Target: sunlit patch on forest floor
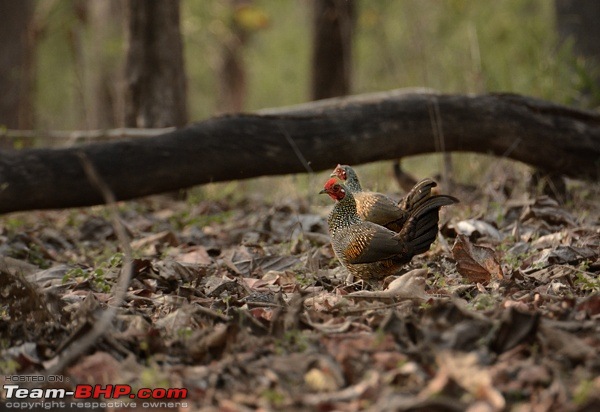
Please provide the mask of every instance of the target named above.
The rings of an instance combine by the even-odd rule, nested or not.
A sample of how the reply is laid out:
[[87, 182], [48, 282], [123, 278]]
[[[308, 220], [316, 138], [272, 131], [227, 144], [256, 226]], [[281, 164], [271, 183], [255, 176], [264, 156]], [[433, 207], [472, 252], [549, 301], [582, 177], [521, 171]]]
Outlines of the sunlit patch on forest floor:
[[[597, 186], [574, 186], [566, 207], [545, 196], [512, 196], [500, 199], [489, 190], [459, 195], [463, 203], [443, 209], [441, 234], [430, 251], [414, 259], [406, 268], [407, 276], [386, 280], [374, 290], [363, 290], [361, 283], [350, 283], [331, 251], [324, 212], [301, 202], [267, 204], [253, 200], [184, 202], [163, 196], [120, 205], [120, 212], [134, 250], [133, 275], [123, 307], [118, 310], [111, 329], [85, 354], [64, 370], [70, 384], [129, 384], [135, 387], [188, 388], [187, 404], [192, 407], [217, 407], [223, 410], [285, 409], [300, 410], [490, 410], [600, 410], [600, 260], [600, 194]], [[12, 215], [0, 219], [0, 370], [3, 375], [42, 373], [54, 364], [56, 356], [81, 339], [111, 303], [124, 258], [106, 207]]]

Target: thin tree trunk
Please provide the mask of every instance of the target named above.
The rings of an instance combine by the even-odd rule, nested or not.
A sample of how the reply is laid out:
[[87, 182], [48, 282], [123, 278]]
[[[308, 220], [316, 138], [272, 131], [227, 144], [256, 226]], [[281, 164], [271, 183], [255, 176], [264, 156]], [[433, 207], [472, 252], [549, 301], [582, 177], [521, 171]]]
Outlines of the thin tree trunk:
[[235, 18], [238, 8], [251, 4], [250, 0], [229, 0], [231, 17], [226, 37], [223, 41], [221, 52], [221, 58], [218, 76], [219, 82], [219, 96], [217, 105], [218, 112], [223, 113], [239, 112], [243, 110], [247, 91], [247, 87], [246, 72], [244, 60], [244, 51], [249, 35], [246, 29], [239, 24]]
[[311, 98], [314, 100], [345, 95], [351, 93], [352, 40], [355, 22], [355, 0], [314, 0], [314, 19]]
[[89, 124], [92, 129], [114, 128], [124, 125], [124, 97], [122, 91], [124, 82], [123, 77], [123, 66], [122, 53], [115, 51], [111, 44], [115, 44], [124, 35], [122, 22], [124, 13], [124, 8], [121, 0], [86, 0], [89, 11], [89, 24], [93, 41], [91, 46], [93, 51], [88, 67], [90, 80], [88, 92], [90, 105], [89, 112]]
[[32, 0], [0, 0], [0, 15], [3, 19], [0, 28], [0, 126], [13, 129], [33, 129], [33, 107], [32, 103], [33, 81], [33, 65], [34, 57], [33, 50], [34, 36], [32, 22], [34, 7]]
[[125, 125], [129, 127], [155, 127], [182, 126], [187, 123], [186, 83], [183, 56], [183, 47], [180, 29], [180, 0], [128, 0], [128, 48], [125, 72], [127, 84]]
[[[589, 89], [596, 89], [594, 90], [587, 90], [591, 94], [600, 92], [600, 1], [596, 0], [555, 0], [556, 17], [558, 32], [562, 42], [566, 41], [573, 40], [573, 46], [576, 53], [585, 59], [585, 66], [595, 83], [592, 85], [584, 85]], [[595, 105], [599, 104], [597, 95], [591, 104]]]

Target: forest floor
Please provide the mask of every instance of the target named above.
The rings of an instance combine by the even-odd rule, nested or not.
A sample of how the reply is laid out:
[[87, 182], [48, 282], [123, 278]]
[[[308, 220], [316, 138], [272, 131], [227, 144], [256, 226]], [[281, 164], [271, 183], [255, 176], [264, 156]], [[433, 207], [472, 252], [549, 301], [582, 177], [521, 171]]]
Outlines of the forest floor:
[[[570, 199], [564, 206], [545, 196], [532, 196], [489, 188], [454, 193], [462, 203], [443, 209], [440, 236], [429, 252], [412, 260], [402, 277], [387, 279], [375, 291], [348, 280], [332, 253], [326, 226], [326, 213], [299, 201], [270, 204], [251, 200], [204, 200], [195, 204], [161, 196], [118, 205], [132, 250], [132, 278], [110, 327], [88, 348], [83, 340], [118, 301], [115, 290], [128, 257], [108, 207], [14, 214], [0, 218], [0, 373], [6, 376], [46, 374], [42, 383], [20, 382], [21, 387], [63, 387], [73, 390], [77, 384], [102, 385], [131, 385], [134, 394], [140, 388], [186, 388], [185, 399], [108, 398], [99, 410], [195, 410], [484, 411], [600, 411], [600, 188], [581, 183], [570, 189]], [[85, 352], [63, 367], [61, 357], [79, 349]], [[0, 406], [10, 406], [5, 393]], [[157, 409], [148, 402], [163, 402]]]

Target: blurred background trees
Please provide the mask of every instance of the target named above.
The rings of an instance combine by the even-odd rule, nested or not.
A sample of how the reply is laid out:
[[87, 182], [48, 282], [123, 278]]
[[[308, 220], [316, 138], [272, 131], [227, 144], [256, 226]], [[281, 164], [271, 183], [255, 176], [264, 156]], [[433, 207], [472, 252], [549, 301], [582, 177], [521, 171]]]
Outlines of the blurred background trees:
[[184, 126], [187, 122], [187, 104], [186, 75], [184, 65], [182, 40], [180, 30], [180, 0], [128, 0], [126, 4], [127, 38], [127, 53], [125, 69], [125, 125], [131, 127], [155, 127]]
[[[170, 74], [182, 83], [187, 79], [187, 98], [175, 94], [171, 100], [188, 102], [189, 120], [200, 120], [221, 111], [248, 110], [300, 103], [310, 99], [347, 93], [351, 83], [353, 94], [404, 87], [426, 87], [450, 93], [517, 92], [564, 103], [576, 103], [581, 99], [581, 89], [589, 80], [591, 67], [583, 66], [597, 47], [597, 25], [586, 25], [585, 21], [594, 21], [600, 5], [593, 0], [556, 0], [556, 4], [543, 0], [509, 0], [491, 3], [467, 0], [340, 1], [336, 0], [273, 1], [269, 0], [183, 1], [168, 2], [168, 7], [155, 13], [165, 19], [147, 21], [145, 25], [157, 25], [150, 32], [167, 44], [171, 55], [155, 56], [159, 64], [164, 59], [174, 67], [180, 65], [179, 71]], [[140, 66], [133, 67], [128, 41], [132, 26], [128, 11], [144, 7], [151, 12], [146, 2], [109, 0], [18, 1], [2, 0], [3, 15], [15, 16], [2, 26], [1, 80], [7, 85], [0, 101], [3, 111], [21, 108], [21, 114], [3, 114], [0, 123], [8, 127], [34, 127], [44, 129], [79, 129], [125, 125], [124, 95], [134, 71], [161, 72], [147, 53], [139, 56]], [[181, 35], [183, 58], [176, 58], [179, 48], [176, 31]], [[589, 105], [594, 106], [598, 99], [591, 99]]]
[[[0, 124], [5, 128], [67, 129], [90, 129], [128, 126], [149, 127], [180, 125], [220, 113], [283, 106], [346, 93], [362, 93], [409, 87], [424, 87], [447, 93], [514, 92], [594, 109], [600, 100], [597, 86], [598, 22], [600, 5], [594, 0], [506, 0], [498, 3], [473, 0], [371, 0], [312, 0], [290, 1], [260, 0], [163, 0], [152, 2], [141, 0], [20, 0], [0, 0], [0, 12], [8, 17], [0, 30], [0, 83], [4, 92], [0, 97]], [[406, 162], [409, 169], [431, 163], [431, 158]]]
[[600, 16], [600, 2], [593, 0], [555, 0], [557, 25], [560, 41], [572, 48], [576, 59], [576, 66], [580, 80], [579, 91], [586, 100], [583, 104], [589, 106], [597, 106], [599, 102], [600, 86], [600, 24], [598, 24]]
[[356, 11], [356, 5], [354, 0], [313, 0], [313, 21], [311, 75], [311, 99], [316, 100], [349, 94], [351, 90], [352, 60], [353, 37], [355, 29]]
[[32, 128], [34, 124], [33, 114], [34, 110], [33, 102], [34, 66], [34, 35], [33, 18], [34, 4], [32, 0], [27, 0], [15, 2], [8, 0], [0, 0], [0, 16], [11, 16], [11, 19], [5, 17], [0, 29], [0, 88], [2, 92], [0, 96], [0, 124], [6, 128], [23, 129]]

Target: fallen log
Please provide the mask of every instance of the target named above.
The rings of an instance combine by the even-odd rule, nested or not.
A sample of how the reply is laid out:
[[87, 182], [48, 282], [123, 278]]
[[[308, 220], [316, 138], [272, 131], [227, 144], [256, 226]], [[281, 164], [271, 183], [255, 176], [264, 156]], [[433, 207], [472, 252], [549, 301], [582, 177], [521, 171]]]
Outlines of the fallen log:
[[600, 115], [594, 112], [574, 109], [534, 98], [516, 95], [498, 94], [474, 96], [395, 91], [390, 92], [331, 99], [280, 109], [265, 110], [257, 113], [220, 116], [154, 137], [121, 140], [56, 149], [30, 149], [0, 153], [0, 213], [27, 210], [85, 206], [103, 203], [102, 196], [86, 177], [81, 164], [82, 151], [120, 201], [206, 183], [330, 169], [338, 163], [357, 164], [439, 151], [441, 144], [445, 151], [475, 152], [502, 156], [529, 164], [545, 171], [560, 173], [575, 178], [597, 181], [600, 174]]

